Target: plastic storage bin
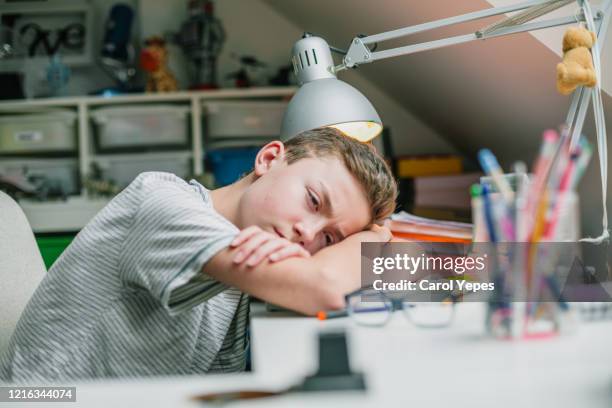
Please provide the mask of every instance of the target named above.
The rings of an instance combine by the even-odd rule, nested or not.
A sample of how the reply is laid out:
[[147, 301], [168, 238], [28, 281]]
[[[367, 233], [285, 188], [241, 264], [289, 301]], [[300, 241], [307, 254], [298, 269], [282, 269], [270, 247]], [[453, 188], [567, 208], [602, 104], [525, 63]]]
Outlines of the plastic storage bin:
[[21, 174], [27, 177], [35, 177], [48, 180], [50, 186], [56, 190], [60, 189], [65, 195], [78, 194], [79, 188], [78, 159], [46, 159], [12, 160], [4, 162], [0, 161], [0, 172], [7, 174]]
[[150, 171], [157, 171], [173, 173], [182, 178], [188, 178], [192, 173], [191, 162], [191, 153], [178, 153], [174, 154], [152, 153], [147, 154], [118, 156], [107, 156], [109, 157], [98, 156], [95, 161], [102, 171], [104, 178], [114, 181], [120, 187], [125, 187], [137, 177], [140, 173]]
[[184, 147], [188, 145], [189, 136], [188, 119], [189, 107], [172, 105], [142, 105], [140, 106], [129, 106], [102, 108], [93, 111], [91, 115], [94, 124], [97, 147], [103, 151], [114, 151], [128, 149], [163, 147]]
[[232, 183], [239, 179], [244, 174], [252, 170], [254, 165], [255, 158], [259, 150], [259, 147], [239, 147], [235, 148], [224, 148], [212, 150], [207, 153], [207, 160], [212, 169], [216, 186], [224, 186]]
[[252, 101], [233, 102], [229, 101], [227, 102], [206, 102], [203, 104], [206, 115], [207, 134], [210, 139], [230, 137], [260, 137], [277, 138], [280, 134], [280, 130], [284, 113], [288, 104], [286, 102], [274, 101]]
[[18, 154], [72, 152], [76, 151], [77, 142], [76, 131], [76, 113], [70, 110], [57, 110], [16, 115], [0, 116], [0, 154]]

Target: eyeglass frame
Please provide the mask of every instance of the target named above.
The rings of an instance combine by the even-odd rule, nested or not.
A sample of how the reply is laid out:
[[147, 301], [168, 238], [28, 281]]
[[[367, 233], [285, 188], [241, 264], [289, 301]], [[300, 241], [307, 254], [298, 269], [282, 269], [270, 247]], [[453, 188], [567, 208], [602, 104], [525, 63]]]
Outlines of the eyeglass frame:
[[[346, 295], [345, 296], [345, 301], [347, 313], [358, 325], [369, 327], [383, 327], [390, 321], [394, 312], [400, 310], [408, 312], [410, 308], [417, 307], [418, 302], [409, 303], [408, 305], [405, 305], [407, 299], [395, 298], [388, 296], [385, 292], [371, 288], [360, 288]], [[359, 322], [355, 317], [355, 312], [351, 306], [350, 299], [363, 294], [367, 291], [371, 291], [375, 294], [381, 296], [381, 300], [391, 305], [391, 309], [384, 309], [388, 311], [386, 319], [380, 323], [367, 323]], [[449, 327], [454, 318], [455, 308], [455, 298], [451, 296], [451, 315], [447, 323], [436, 325], [425, 325], [417, 323], [411, 318], [409, 313], [404, 313], [405, 317], [413, 324], [417, 327], [435, 329]], [[375, 312], [373, 311], [366, 311], [366, 313]]]

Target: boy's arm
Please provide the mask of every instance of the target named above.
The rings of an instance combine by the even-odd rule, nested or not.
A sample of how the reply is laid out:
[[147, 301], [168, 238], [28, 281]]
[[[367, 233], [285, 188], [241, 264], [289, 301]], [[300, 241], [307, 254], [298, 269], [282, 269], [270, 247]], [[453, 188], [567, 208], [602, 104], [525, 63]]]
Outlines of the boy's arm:
[[217, 280], [269, 302], [307, 314], [314, 315], [320, 310], [337, 309], [344, 306], [344, 295], [360, 287], [361, 242], [374, 241], [388, 241], [390, 237], [389, 230], [382, 228], [355, 233], [339, 243], [321, 250], [309, 258], [299, 258], [295, 257], [272, 263], [266, 260], [254, 267], [234, 263], [233, 260], [238, 248], [227, 248], [220, 251], [204, 265], [203, 272]]

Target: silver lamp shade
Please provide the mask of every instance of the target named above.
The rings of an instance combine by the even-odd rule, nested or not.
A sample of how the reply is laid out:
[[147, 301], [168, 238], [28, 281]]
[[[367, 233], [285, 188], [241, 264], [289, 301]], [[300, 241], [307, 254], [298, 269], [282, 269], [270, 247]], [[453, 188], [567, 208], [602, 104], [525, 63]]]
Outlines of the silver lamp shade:
[[376, 111], [366, 97], [353, 87], [342, 81], [338, 80], [333, 73], [333, 62], [330, 49], [326, 42], [322, 38], [306, 36], [295, 44], [292, 51], [292, 60], [295, 73], [301, 86], [290, 102], [285, 113], [281, 129], [281, 140], [285, 141], [304, 131], [326, 126], [338, 128], [348, 136], [364, 142], [371, 140], [382, 131], [382, 122]]

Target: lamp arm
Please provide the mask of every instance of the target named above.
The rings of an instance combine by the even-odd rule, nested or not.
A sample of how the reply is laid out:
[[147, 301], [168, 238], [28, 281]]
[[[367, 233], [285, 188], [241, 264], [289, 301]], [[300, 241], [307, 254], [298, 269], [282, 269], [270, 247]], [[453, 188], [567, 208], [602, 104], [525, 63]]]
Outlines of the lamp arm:
[[369, 36], [363, 37], [362, 41], [366, 44], [376, 43], [398, 38], [447, 26], [476, 20], [488, 17], [522, 10], [531, 7], [552, 2], [550, 0], [532, 0], [514, 5], [502, 7], [496, 7], [451, 17], [407, 27]]
[[[584, 21], [584, 16], [571, 16], [532, 23], [509, 26], [483, 32], [483, 31], [462, 35], [374, 52], [369, 49], [367, 45], [372, 43], [384, 41], [438, 28], [488, 17], [526, 9], [533, 7], [541, 7], [549, 4], [556, 8], [568, 4], [569, 1], [533, 0], [511, 6], [498, 7], [434, 21], [365, 37], [355, 37], [352, 41], [348, 51], [341, 65], [334, 67], [334, 72], [338, 72], [347, 68], [353, 68], [359, 65], [397, 56], [406, 55], [423, 51], [445, 47], [457, 44], [523, 32], [532, 31]], [[598, 21], [604, 16], [600, 10], [595, 17]], [[545, 12], [553, 11], [550, 9]]]

